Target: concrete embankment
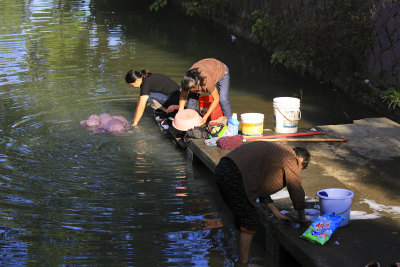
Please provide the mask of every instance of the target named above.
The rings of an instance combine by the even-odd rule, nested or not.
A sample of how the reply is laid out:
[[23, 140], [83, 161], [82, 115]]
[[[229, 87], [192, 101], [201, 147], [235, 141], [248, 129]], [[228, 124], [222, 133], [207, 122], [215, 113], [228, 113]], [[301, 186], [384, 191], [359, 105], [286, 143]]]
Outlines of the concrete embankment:
[[[379, 261], [382, 267], [394, 262], [400, 262], [400, 180], [400, 125], [386, 118], [368, 118], [361, 120], [357, 120], [352, 124], [319, 126], [315, 128], [324, 132], [323, 138], [339, 138], [343, 136], [348, 138], [348, 142], [280, 142], [290, 146], [301, 146], [307, 148], [311, 154], [311, 161], [309, 167], [301, 173], [303, 186], [307, 197], [307, 208], [306, 212], [312, 221], [318, 217], [318, 199], [315, 194], [320, 190], [330, 188], [345, 188], [353, 191], [355, 196], [351, 208], [351, 221], [347, 226], [338, 228], [329, 241], [323, 246], [309, 242], [298, 237], [306, 230], [307, 226], [279, 223], [271, 215], [260, 208], [260, 218], [265, 228], [266, 242], [267, 249], [279, 260], [288, 256], [293, 257], [301, 266], [363, 266], [372, 261]], [[229, 152], [216, 147], [205, 146], [204, 139], [194, 139], [188, 143], [188, 153], [201, 160], [209, 169], [213, 171], [220, 158]], [[294, 214], [288, 193], [285, 189], [273, 196], [275, 203], [280, 209]]]

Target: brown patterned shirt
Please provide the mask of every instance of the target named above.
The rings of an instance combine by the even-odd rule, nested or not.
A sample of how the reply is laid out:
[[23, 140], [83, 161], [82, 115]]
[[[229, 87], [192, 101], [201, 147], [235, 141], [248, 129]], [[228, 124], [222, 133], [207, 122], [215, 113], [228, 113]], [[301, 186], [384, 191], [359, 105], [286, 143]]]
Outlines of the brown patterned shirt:
[[226, 70], [225, 68], [225, 64], [218, 60], [213, 58], [207, 58], [199, 61], [194, 64], [190, 69], [193, 69], [198, 68], [201, 77], [205, 77], [205, 83], [203, 86], [199, 86], [199, 90], [201, 94], [203, 94], [207, 92], [213, 92], [217, 83], [218, 82], [222, 79], [225, 74]]
[[299, 175], [301, 169], [299, 163], [298, 159], [293, 149], [287, 146], [271, 142], [257, 141], [240, 146], [225, 156], [233, 161], [241, 173], [246, 194], [250, 202], [255, 206], [257, 198], [263, 198], [267, 202], [272, 202], [270, 195], [279, 191], [286, 186], [295, 209], [300, 210], [305, 208], [305, 194], [301, 184], [301, 179]]

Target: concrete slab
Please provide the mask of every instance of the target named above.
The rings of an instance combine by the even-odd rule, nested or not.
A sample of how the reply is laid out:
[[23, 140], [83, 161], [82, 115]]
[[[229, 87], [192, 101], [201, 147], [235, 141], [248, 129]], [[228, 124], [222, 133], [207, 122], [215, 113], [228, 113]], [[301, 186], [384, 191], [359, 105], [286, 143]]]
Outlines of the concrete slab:
[[386, 118], [368, 118], [366, 119], [354, 121], [354, 124], [318, 126], [318, 128], [325, 132], [326, 134], [338, 137], [343, 135], [351, 141], [343, 145], [346, 149], [350, 149], [362, 156], [372, 159], [380, 159], [384, 160], [400, 156], [400, 125]]
[[[338, 138], [343, 136], [349, 139], [347, 143], [339, 142], [280, 142], [293, 147], [300, 146], [307, 148], [311, 154], [311, 161], [308, 169], [302, 172], [302, 183], [307, 196], [307, 213], [309, 218], [313, 220], [317, 218], [319, 206], [318, 200], [315, 196], [319, 190], [329, 188], [346, 188], [356, 193], [351, 209], [351, 221], [349, 225], [339, 228], [324, 246], [311, 243], [298, 237], [305, 231], [308, 226], [301, 226], [281, 223], [277, 221], [267, 212], [260, 208], [260, 218], [266, 230], [267, 248], [278, 259], [284, 258], [286, 253], [290, 254], [303, 266], [364, 266], [369, 262], [376, 260], [385, 266], [390, 263], [400, 261], [400, 180], [400, 125], [385, 118], [369, 118], [361, 120], [356, 120], [353, 124], [320, 126], [316, 128], [324, 132], [323, 138]], [[230, 151], [214, 147], [205, 146], [203, 139], [195, 139], [188, 143], [188, 149], [209, 168], [213, 171], [220, 158]], [[282, 211], [288, 212], [295, 216], [288, 193], [283, 190], [277, 194], [273, 196], [275, 203]]]

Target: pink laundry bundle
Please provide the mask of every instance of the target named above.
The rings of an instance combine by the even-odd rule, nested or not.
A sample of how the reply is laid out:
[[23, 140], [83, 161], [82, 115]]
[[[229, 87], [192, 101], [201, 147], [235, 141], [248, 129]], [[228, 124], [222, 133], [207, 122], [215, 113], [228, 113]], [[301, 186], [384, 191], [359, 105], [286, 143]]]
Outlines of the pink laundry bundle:
[[130, 127], [128, 122], [124, 117], [120, 116], [113, 116], [109, 114], [105, 113], [98, 115], [92, 115], [86, 120], [80, 122], [81, 126], [91, 127], [94, 131], [103, 132], [114, 133], [118, 133], [123, 131]]

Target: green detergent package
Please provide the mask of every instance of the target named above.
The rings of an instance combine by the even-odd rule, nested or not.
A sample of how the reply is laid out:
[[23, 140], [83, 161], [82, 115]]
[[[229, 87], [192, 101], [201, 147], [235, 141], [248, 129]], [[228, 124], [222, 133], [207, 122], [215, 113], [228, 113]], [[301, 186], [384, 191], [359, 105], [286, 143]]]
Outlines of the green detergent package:
[[210, 138], [217, 137], [222, 137], [224, 134], [227, 128], [227, 126], [221, 123], [216, 123], [210, 122], [208, 125], [207, 129], [206, 129], [208, 133]]
[[330, 238], [336, 229], [337, 229], [344, 218], [333, 213], [328, 213], [318, 217], [300, 237], [309, 241], [313, 243], [318, 243], [324, 245]]

